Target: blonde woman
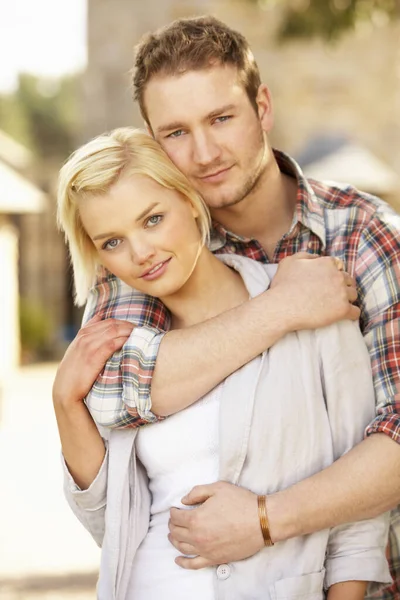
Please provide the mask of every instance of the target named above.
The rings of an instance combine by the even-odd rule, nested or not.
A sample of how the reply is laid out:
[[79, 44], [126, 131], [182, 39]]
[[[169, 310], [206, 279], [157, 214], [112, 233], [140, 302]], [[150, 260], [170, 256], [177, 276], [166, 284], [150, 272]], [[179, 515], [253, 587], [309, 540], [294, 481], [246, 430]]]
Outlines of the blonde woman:
[[[390, 579], [385, 558], [387, 520], [385, 516], [273, 544], [269, 536], [264, 495], [286, 487], [326, 467], [362, 439], [364, 428], [374, 416], [374, 398], [369, 357], [357, 324], [347, 321], [318, 330], [289, 334], [189, 407], [177, 401], [164, 412], [173, 416], [148, 427], [107, 431], [97, 427], [83, 401], [100, 369], [95, 356], [105, 350], [110, 354], [122, 345], [132, 332], [132, 325], [122, 321], [93, 319], [81, 330], [60, 365], [54, 385], [53, 396], [65, 463], [65, 492], [72, 509], [103, 550], [97, 596], [102, 600], [217, 599], [322, 599], [327, 588], [329, 600], [362, 600], [368, 582], [388, 583]], [[93, 140], [73, 154], [61, 171], [58, 198], [58, 217], [69, 244], [78, 300], [84, 302], [97, 270], [101, 265], [133, 288], [164, 303], [170, 311], [172, 329], [188, 327], [224, 312], [265, 291], [276, 269], [237, 255], [214, 256], [207, 246], [209, 215], [203, 202], [153, 139], [139, 130], [123, 128]], [[254, 498], [249, 528], [258, 512], [257, 532], [248, 531], [255, 544], [246, 560], [194, 571], [181, 569], [175, 562], [176, 550], [168, 541], [168, 520], [171, 507], [183, 507], [181, 499], [194, 485], [224, 480], [238, 486]], [[181, 552], [191, 555], [191, 547], [182, 540]]]

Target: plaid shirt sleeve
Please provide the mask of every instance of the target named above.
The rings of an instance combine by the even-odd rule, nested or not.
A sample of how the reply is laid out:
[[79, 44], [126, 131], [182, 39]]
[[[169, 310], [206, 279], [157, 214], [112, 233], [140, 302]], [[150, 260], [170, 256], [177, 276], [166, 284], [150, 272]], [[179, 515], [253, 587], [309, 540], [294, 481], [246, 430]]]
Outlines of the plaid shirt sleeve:
[[122, 348], [110, 357], [85, 400], [89, 410], [97, 425], [109, 428], [120, 428], [137, 427], [163, 419], [151, 413], [151, 382], [160, 343], [169, 326], [170, 317], [166, 308], [159, 300], [136, 291], [105, 270], [99, 274], [95, 285], [90, 292], [83, 319], [84, 324], [97, 313], [102, 319], [113, 318], [133, 322], [138, 325]]
[[377, 415], [373, 422], [366, 428], [366, 436], [380, 431], [400, 443], [400, 276], [400, 217], [388, 208], [379, 208], [362, 233], [359, 244], [356, 265], [356, 277], [359, 288], [359, 296], [361, 309], [361, 328], [370, 353], [377, 406]]

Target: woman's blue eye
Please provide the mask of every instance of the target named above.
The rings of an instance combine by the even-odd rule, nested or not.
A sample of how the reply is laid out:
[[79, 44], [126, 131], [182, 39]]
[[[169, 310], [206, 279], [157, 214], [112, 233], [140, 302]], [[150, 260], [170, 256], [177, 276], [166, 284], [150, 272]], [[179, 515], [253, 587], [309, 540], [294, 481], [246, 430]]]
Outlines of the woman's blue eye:
[[120, 244], [120, 240], [118, 239], [113, 239], [106, 242], [105, 243], [102, 248], [105, 250], [110, 250], [115, 248]]
[[162, 219], [162, 215], [151, 215], [147, 220], [146, 225], [151, 227], [157, 225]]

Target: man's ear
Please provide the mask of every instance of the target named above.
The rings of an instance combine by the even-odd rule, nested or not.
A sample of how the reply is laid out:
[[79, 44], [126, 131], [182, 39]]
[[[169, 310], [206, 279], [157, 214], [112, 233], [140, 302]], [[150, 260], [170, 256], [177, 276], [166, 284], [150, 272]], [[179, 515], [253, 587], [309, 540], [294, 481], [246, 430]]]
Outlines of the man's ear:
[[270, 132], [272, 128], [274, 123], [274, 119], [272, 102], [272, 98], [270, 92], [268, 88], [265, 84], [260, 84], [257, 94], [256, 101], [258, 109], [258, 115], [263, 129], [266, 133]]

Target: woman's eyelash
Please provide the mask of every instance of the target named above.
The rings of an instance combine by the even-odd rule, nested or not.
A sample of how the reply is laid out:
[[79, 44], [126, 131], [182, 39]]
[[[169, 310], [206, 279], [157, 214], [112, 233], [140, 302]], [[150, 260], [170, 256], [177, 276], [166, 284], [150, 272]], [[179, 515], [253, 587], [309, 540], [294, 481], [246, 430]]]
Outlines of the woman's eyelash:
[[[163, 219], [163, 215], [159, 214], [154, 214], [147, 218], [146, 223], [146, 225], [151, 227], [157, 225]], [[156, 221], [151, 221], [152, 219]]]
[[110, 246], [111, 242], [119, 242], [119, 240], [114, 238], [115, 239], [108, 240], [102, 245], [102, 249], [105, 250], [111, 250], [115, 248], [119, 245], [119, 243], [114, 246]]

